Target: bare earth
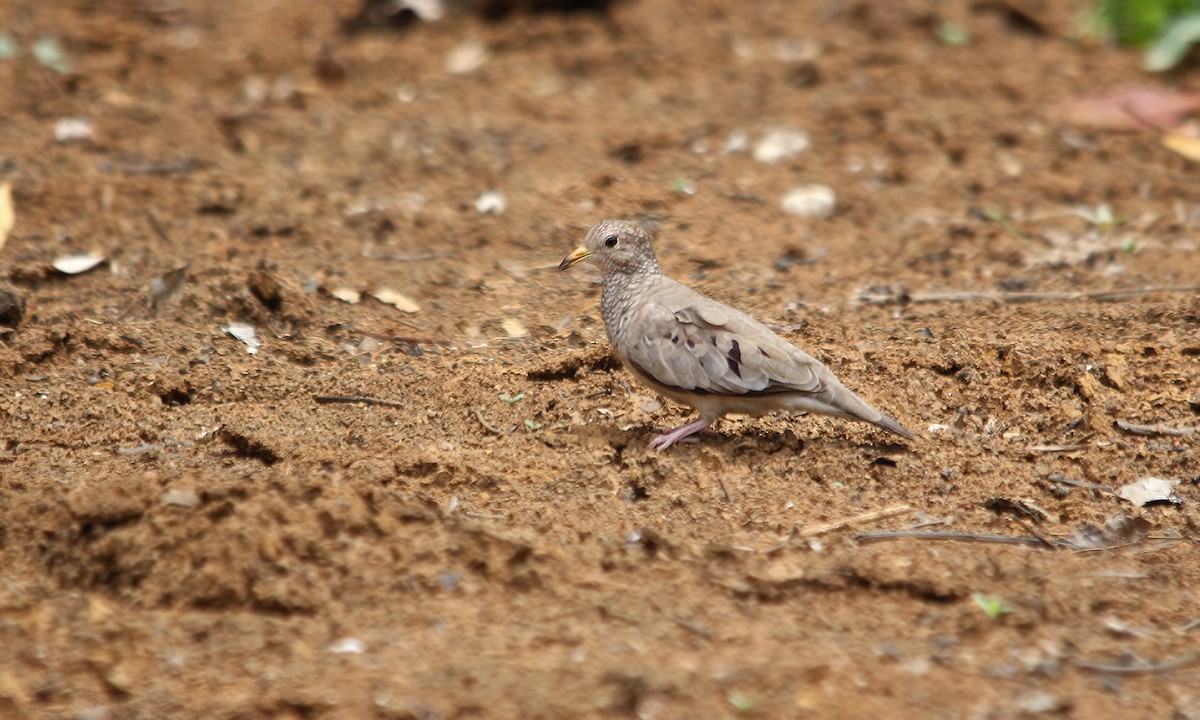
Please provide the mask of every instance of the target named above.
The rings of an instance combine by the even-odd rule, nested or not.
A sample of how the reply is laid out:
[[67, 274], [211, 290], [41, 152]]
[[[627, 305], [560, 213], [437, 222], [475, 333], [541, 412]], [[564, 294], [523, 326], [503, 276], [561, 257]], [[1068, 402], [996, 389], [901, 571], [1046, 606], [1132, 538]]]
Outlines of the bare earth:
[[[1060, 100], [1145, 82], [1138, 55], [1070, 40], [1079, 4], [628, 0], [568, 14], [529, 1], [496, 20], [465, 9], [437, 22], [345, 33], [357, 1], [7, 1], [0, 22], [20, 43], [21, 56], [0, 62], [0, 163], [18, 221], [0, 257], [0, 284], [27, 302], [16, 328], [0, 328], [0, 718], [103, 718], [1022, 717], [1200, 718], [1199, 435], [1132, 435], [1113, 423], [1200, 425], [1200, 299], [1194, 292], [927, 301], [931, 293], [1070, 293], [1190, 285], [1200, 277], [1197, 167], [1163, 149], [1154, 134], [1092, 134], [1065, 126], [1049, 113]], [[633, 216], [659, 229], [658, 256], [672, 275], [775, 326], [923, 438], [901, 445], [874, 428], [821, 418], [732, 418], [698, 444], [648, 451], [649, 436], [690, 416], [639, 386], [610, 357], [598, 311], [597, 269], [553, 270], [594, 220]], [[800, 218], [779, 209], [785, 191], [817, 182], [837, 190], [837, 208], [829, 219]], [[776, 163], [757, 162], [751, 150], [776, 127], [807, 132], [809, 149]], [[1133, 505], [1114, 491], [1147, 475], [1178, 480], [1177, 504]], [[60, 36], [75, 68], [65, 75], [38, 64], [27, 48], [39, 36]], [[99, 251], [108, 262], [73, 277], [50, 269], [58, 255]], [[418, 306], [409, 313], [367, 295], [355, 305], [333, 296], [342, 289], [399, 291]], [[451, 74], [446, 59], [472, 41], [487, 51], [473, 72]], [[55, 142], [56, 121], [90, 118], [93, 139]], [[881, 530], [961, 533], [960, 541], [861, 537]], [[939, 43], [934, 29], [950, 20], [969, 30], [966, 46]], [[180, 292], [151, 291], [151, 281], [187, 264]], [[1092, 224], [1073, 211], [1107, 203], [1117, 224]], [[223, 329], [236, 322], [256, 328], [258, 354]], [[503, 213], [481, 213], [474, 204], [489, 189], [506, 197]], [[1196, 92], [1195, 66], [1159, 81]], [[386, 403], [318, 403], [317, 396], [361, 396]], [[1080, 538], [1117, 517], [1106, 543]]]

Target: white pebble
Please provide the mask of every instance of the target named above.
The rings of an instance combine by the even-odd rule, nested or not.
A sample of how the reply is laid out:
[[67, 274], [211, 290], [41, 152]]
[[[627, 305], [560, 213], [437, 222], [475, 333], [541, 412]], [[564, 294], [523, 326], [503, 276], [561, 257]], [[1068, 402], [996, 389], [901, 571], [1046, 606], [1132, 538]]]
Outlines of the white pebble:
[[745, 130], [735, 129], [729, 133], [725, 140], [723, 147], [723, 152], [727, 154], [734, 154], [743, 152], [749, 147], [749, 137]]
[[486, 62], [488, 54], [486, 46], [478, 40], [467, 40], [460, 44], [450, 51], [446, 58], [445, 64], [446, 70], [452, 74], [465, 75], [473, 72], [479, 68]]
[[440, 20], [446, 15], [446, 8], [441, 0], [399, 0], [398, 4], [402, 8], [407, 8], [417, 15], [420, 20], [427, 22], [432, 22]]
[[62, 143], [77, 141], [90, 141], [94, 139], [94, 127], [91, 119], [78, 117], [59, 118], [54, 127], [54, 137], [57, 142]]
[[755, 144], [752, 154], [756, 161], [770, 164], [794, 157], [808, 148], [810, 144], [808, 135], [801, 131], [788, 128], [777, 128], [767, 131], [761, 139]]
[[354, 637], [345, 637], [332, 644], [328, 649], [329, 652], [343, 654], [362, 654], [365, 650], [365, 645], [361, 639]]
[[832, 214], [836, 203], [836, 193], [832, 188], [826, 185], [815, 184], [793, 188], [783, 195], [780, 202], [781, 209], [786, 213], [802, 217], [827, 218]]
[[490, 190], [481, 194], [475, 201], [475, 207], [478, 212], [486, 214], [500, 215], [504, 213], [507, 207], [507, 202], [504, 194], [495, 190]]

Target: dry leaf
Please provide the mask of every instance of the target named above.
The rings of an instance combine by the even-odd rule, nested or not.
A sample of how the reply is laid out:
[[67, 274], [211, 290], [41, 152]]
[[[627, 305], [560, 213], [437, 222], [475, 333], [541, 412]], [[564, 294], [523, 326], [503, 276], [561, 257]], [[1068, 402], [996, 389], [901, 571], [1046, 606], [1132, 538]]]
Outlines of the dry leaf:
[[339, 287], [330, 291], [330, 295], [336, 299], [351, 304], [356, 304], [361, 302], [362, 293], [355, 289], [347, 287]]
[[173, 302], [179, 299], [186, 284], [186, 272], [189, 265], [183, 265], [167, 272], [153, 279], [150, 284], [149, 308], [154, 309], [168, 302]]
[[417, 313], [420, 309], [419, 304], [411, 298], [403, 294], [389, 288], [382, 288], [373, 292], [372, 295], [382, 302], [392, 305], [405, 313]]
[[1056, 115], [1063, 120], [1077, 126], [1099, 130], [1126, 131], [1163, 130], [1178, 126], [1187, 116], [1200, 108], [1200, 96], [1144, 87], [1124, 89], [1107, 95], [1078, 99], [1064, 103], [1057, 108]]
[[97, 253], [84, 253], [60, 256], [53, 261], [53, 267], [60, 272], [70, 275], [80, 274], [93, 269], [105, 261], [105, 256]]
[[519, 338], [528, 336], [528, 331], [520, 321], [513, 318], [506, 318], [502, 323], [502, 327], [504, 331], [509, 338]]
[[1168, 132], [1163, 135], [1161, 139], [1162, 145], [1166, 148], [1192, 161], [1200, 162], [1200, 137], [1192, 136], [1177, 132]]
[[7, 181], [0, 184], [0, 249], [3, 248], [7, 240], [8, 236], [15, 224], [15, 214], [12, 199], [11, 185]]
[[1109, 519], [1102, 528], [1086, 522], [1080, 526], [1064, 540], [1065, 544], [1076, 549], [1094, 549], [1112, 547], [1138, 542], [1145, 538], [1152, 528], [1151, 523], [1144, 518], [1120, 514]]
[[1132, 483], [1125, 485], [1118, 489], [1119, 497], [1140, 506], [1156, 502], [1169, 502], [1173, 504], [1181, 504], [1182, 500], [1174, 494], [1174, 487], [1180, 484], [1179, 480], [1150, 477], [1144, 477]]
[[263, 344], [258, 337], [254, 327], [246, 324], [233, 323], [228, 325], [223, 328], [225, 332], [246, 345], [248, 354], [256, 354]]

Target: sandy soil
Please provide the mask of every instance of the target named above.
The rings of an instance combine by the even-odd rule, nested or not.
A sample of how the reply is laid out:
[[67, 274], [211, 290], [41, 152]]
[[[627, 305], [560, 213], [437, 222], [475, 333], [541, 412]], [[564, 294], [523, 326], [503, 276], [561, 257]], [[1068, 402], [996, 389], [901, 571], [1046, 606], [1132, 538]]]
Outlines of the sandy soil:
[[[21, 56], [0, 62], [0, 160], [18, 218], [0, 258], [3, 291], [25, 304], [0, 333], [0, 710], [3, 718], [1013, 717], [1200, 717], [1197, 520], [1200, 435], [1132, 435], [1115, 421], [1196, 428], [1200, 411], [1200, 296], [1176, 291], [1092, 298], [1051, 294], [1190, 285], [1200, 278], [1197, 168], [1162, 148], [1153, 133], [1097, 134], [1065, 126], [1048, 113], [1059, 101], [1147, 80], [1135, 55], [1071, 40], [1077, 3], [623, 1], [567, 14], [531, 1], [508, 13], [458, 11], [437, 22], [346, 32], [358, 2], [10, 1], [0, 7], [0, 26], [20, 42]], [[875, 429], [822, 418], [730, 419], [702, 443], [649, 452], [649, 435], [689, 415], [637, 385], [610, 357], [597, 307], [596, 268], [552, 269], [594, 220], [633, 216], [657, 228], [662, 265], [679, 279], [769, 321], [923, 439], [899, 445]], [[836, 211], [824, 220], [781, 211], [785, 191], [818, 182], [837, 190]], [[1176, 504], [1133, 505], [1114, 490], [1148, 475], [1179, 480]], [[807, 150], [771, 164], [751, 151], [778, 128], [807, 133]], [[35, 61], [27, 48], [40, 36], [60, 37], [73, 68], [62, 74]], [[52, 270], [55, 257], [93, 251], [107, 261], [78, 276]], [[347, 290], [401, 292], [415, 308], [338, 299]], [[65, 117], [91, 120], [93, 137], [58, 143], [54, 126]], [[862, 536], [886, 530], [959, 533], [963, 541]], [[966, 46], [940, 43], [934, 30], [951, 21], [969, 31]], [[1118, 222], [1095, 226], [1073, 210], [1109, 204]], [[254, 355], [224, 328], [252, 325], [262, 346]], [[480, 213], [476, 200], [493, 189], [505, 197], [503, 213]], [[1194, 67], [1161, 80], [1196, 92]], [[325, 396], [371, 397], [383, 403], [318, 403]], [[1046, 294], [1026, 303], [1000, 299], [1003, 292]]]

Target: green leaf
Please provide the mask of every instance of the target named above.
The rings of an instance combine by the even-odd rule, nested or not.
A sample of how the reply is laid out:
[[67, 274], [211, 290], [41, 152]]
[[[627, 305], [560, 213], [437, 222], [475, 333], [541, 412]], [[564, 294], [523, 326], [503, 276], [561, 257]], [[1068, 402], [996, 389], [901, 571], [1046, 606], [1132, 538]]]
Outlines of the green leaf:
[[738, 712], [745, 713], [749, 713], [755, 711], [755, 704], [752, 698], [742, 691], [735, 690], [728, 693], [727, 698], [730, 703]]
[[535, 430], [539, 429], [543, 427], [543, 423], [535, 421], [531, 419], [524, 419], [524, 425], [531, 430]]
[[672, 190], [677, 193], [687, 195], [695, 195], [698, 189], [696, 183], [685, 178], [677, 178], [672, 182], [671, 187]]
[[970, 40], [969, 35], [965, 27], [957, 23], [949, 22], [945, 22], [938, 25], [934, 31], [936, 37], [944, 44], [950, 46], [961, 46], [966, 44]]
[[18, 52], [18, 42], [12, 35], [6, 32], [0, 32], [0, 60], [5, 60], [15, 58]]
[[971, 598], [977, 606], [981, 608], [990, 619], [996, 619], [1002, 615], [1014, 612], [1015, 608], [1011, 603], [997, 596], [989, 596], [977, 592], [972, 594]]
[[524, 393], [518, 393], [515, 395], [510, 395], [506, 393], [501, 393], [498, 397], [503, 401], [510, 404], [514, 404], [519, 401], [524, 397]]
[[1187, 54], [1192, 47], [1200, 41], [1200, 12], [1194, 12], [1187, 15], [1183, 15], [1171, 22], [1167, 29], [1150, 48], [1145, 55], [1144, 64], [1145, 69], [1152, 72], [1159, 72], [1167, 70], [1178, 64]]
[[1115, 40], [1122, 45], [1136, 47], [1145, 47], [1161, 35], [1168, 27], [1175, 16], [1200, 10], [1200, 4], [1195, 0], [1100, 0], [1097, 9], [1099, 25], [1104, 26]]
[[31, 49], [37, 61], [46, 67], [61, 74], [67, 74], [71, 72], [72, 66], [70, 61], [56, 38], [48, 37], [43, 37], [35, 41]]

